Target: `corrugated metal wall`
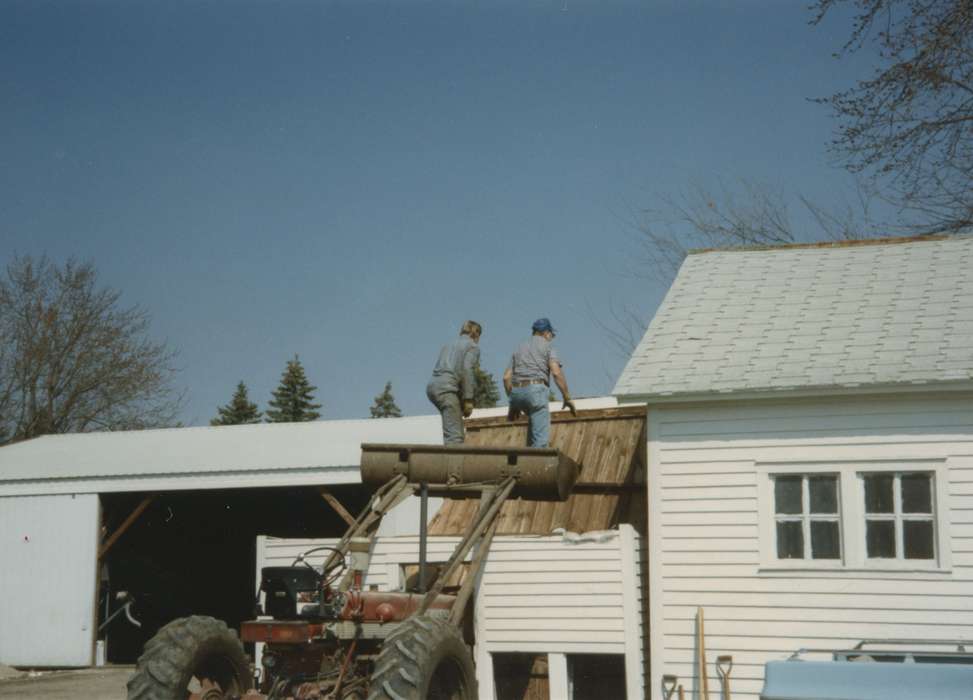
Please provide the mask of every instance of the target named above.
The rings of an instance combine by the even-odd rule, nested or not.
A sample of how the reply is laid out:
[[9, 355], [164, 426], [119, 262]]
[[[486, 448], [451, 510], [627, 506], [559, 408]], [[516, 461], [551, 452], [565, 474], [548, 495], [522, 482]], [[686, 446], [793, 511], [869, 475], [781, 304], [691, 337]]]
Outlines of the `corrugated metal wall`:
[[0, 648], [0, 663], [8, 665], [53, 666], [86, 666], [92, 664], [95, 615], [94, 611], [100, 506], [96, 494], [71, 495], [0, 498]]

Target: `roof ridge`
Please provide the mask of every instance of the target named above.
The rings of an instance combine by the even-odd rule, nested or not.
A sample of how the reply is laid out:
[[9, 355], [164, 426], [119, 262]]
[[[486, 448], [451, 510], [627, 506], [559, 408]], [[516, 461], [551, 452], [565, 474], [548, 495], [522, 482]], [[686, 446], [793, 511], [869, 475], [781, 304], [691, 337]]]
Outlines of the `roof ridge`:
[[718, 252], [746, 252], [788, 250], [797, 249], [819, 249], [842, 248], [879, 245], [891, 245], [922, 242], [929, 242], [956, 239], [973, 239], [973, 234], [950, 234], [941, 233], [902, 237], [889, 237], [873, 238], [781, 244], [777, 245], [751, 245], [728, 247], [723, 248], [717, 247], [689, 249], [686, 255], [691, 255]]

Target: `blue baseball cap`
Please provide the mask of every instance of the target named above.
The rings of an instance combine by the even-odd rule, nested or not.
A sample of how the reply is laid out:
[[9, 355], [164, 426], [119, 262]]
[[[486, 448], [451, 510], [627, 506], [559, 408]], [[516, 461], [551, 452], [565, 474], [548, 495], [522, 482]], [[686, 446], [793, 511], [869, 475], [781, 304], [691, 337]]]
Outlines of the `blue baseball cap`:
[[548, 331], [555, 333], [555, 331], [549, 319], [545, 317], [537, 319], [533, 324], [532, 327], [533, 332], [540, 333]]

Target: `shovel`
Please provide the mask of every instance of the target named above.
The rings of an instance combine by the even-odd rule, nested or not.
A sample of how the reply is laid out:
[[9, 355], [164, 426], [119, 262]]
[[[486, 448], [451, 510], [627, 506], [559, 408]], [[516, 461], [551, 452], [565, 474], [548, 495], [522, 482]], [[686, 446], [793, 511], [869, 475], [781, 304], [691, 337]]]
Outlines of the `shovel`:
[[671, 700], [676, 690], [677, 676], [675, 675], [667, 674], [662, 677], [663, 700]]
[[733, 664], [733, 658], [729, 655], [719, 655], [716, 660], [717, 672], [721, 680], [722, 688], [722, 696], [723, 700], [730, 700], [730, 674]]

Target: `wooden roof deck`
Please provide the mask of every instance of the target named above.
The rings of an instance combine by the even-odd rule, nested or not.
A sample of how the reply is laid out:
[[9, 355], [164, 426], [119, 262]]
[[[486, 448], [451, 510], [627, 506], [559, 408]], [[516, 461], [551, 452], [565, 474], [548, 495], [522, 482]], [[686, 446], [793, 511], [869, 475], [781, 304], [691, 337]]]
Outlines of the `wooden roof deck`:
[[[579, 410], [576, 418], [567, 411], [552, 413], [551, 447], [559, 449], [582, 467], [573, 495], [565, 502], [548, 502], [514, 499], [505, 504], [501, 512], [498, 534], [548, 535], [557, 527], [576, 532], [610, 529], [621, 523], [630, 523], [644, 534], [646, 523], [646, 408], [640, 405], [603, 409]], [[526, 444], [527, 426], [526, 419], [510, 423], [503, 416], [466, 421], [467, 445], [509, 446]], [[446, 500], [430, 524], [429, 535], [460, 535], [478, 507], [478, 500]]]

